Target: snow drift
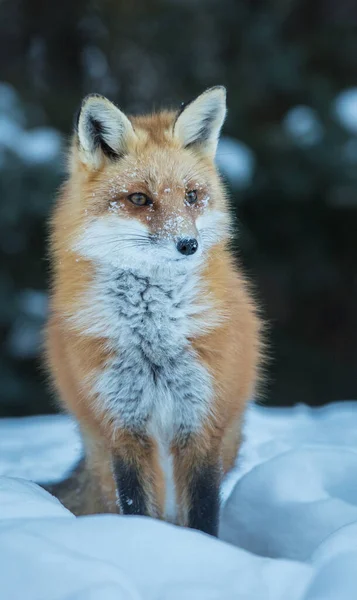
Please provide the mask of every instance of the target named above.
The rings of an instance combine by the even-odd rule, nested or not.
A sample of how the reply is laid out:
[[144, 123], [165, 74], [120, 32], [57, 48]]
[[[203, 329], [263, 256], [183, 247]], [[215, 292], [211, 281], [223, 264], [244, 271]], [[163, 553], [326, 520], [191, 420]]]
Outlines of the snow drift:
[[54, 481], [63, 477], [80, 455], [81, 450], [74, 424], [64, 416], [1, 420], [0, 425], [0, 574], [1, 600], [168, 600], [356, 600], [357, 589], [357, 403], [347, 402], [313, 410], [300, 405], [293, 409], [271, 409], [252, 407], [248, 412], [245, 430], [246, 438], [239, 464], [224, 484], [220, 540], [147, 518], [106, 515], [76, 518], [55, 499], [30, 480]]

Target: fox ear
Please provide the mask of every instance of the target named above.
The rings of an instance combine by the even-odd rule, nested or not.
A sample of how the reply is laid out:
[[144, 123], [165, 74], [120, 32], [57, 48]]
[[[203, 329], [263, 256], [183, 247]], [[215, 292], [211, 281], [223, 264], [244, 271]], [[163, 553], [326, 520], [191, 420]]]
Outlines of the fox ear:
[[217, 147], [220, 131], [224, 121], [226, 113], [226, 89], [222, 86], [217, 86], [207, 90], [190, 103], [185, 105], [177, 117], [174, 126], [174, 134], [180, 141], [185, 148], [190, 147], [195, 147], [207, 155], [214, 156]]
[[126, 153], [129, 142], [135, 138], [135, 134], [130, 121], [116, 106], [105, 97], [93, 94], [85, 97], [80, 108], [77, 120], [76, 129], [78, 137], [81, 161], [93, 169], [98, 169], [105, 159], [105, 157], [112, 159], [118, 158]]

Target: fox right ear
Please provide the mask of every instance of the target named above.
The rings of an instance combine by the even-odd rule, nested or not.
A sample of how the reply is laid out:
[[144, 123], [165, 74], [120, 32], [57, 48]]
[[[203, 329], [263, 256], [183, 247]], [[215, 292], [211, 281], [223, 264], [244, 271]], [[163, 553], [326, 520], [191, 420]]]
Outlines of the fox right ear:
[[135, 133], [131, 123], [124, 113], [105, 97], [93, 94], [84, 98], [78, 116], [76, 127], [79, 142], [80, 158], [87, 165], [94, 170], [99, 168], [103, 163], [106, 157], [110, 159], [116, 159], [122, 156], [126, 153], [129, 142], [135, 138]]
[[220, 131], [224, 121], [226, 113], [226, 89], [222, 86], [217, 86], [207, 90], [191, 102], [184, 106], [177, 116], [174, 126], [174, 135], [180, 141], [184, 148], [195, 148], [203, 153], [212, 157], [215, 155]]

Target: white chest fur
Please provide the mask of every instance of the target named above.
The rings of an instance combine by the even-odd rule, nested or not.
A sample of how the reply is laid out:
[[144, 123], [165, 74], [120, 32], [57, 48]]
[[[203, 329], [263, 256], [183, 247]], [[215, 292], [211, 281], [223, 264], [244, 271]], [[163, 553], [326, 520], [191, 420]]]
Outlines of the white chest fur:
[[136, 271], [100, 268], [95, 282], [76, 319], [85, 329], [89, 335], [105, 336], [115, 354], [104, 370], [97, 374], [93, 391], [100, 409], [121, 426], [153, 435], [157, 439], [168, 488], [171, 475], [170, 443], [176, 436], [184, 435], [198, 430], [209, 410], [212, 397], [212, 383], [208, 371], [196, 355], [188, 340], [190, 336], [197, 335], [214, 326], [214, 313], [204, 300], [198, 273], [173, 272], [153, 272], [146, 276]]
[[141, 431], [152, 425], [167, 439], [179, 432], [188, 433], [198, 428], [207, 412], [212, 393], [211, 381], [207, 370], [197, 357], [189, 342], [189, 336], [196, 335], [204, 328], [203, 316], [205, 312], [203, 306], [199, 306], [199, 280], [197, 275], [177, 273], [170, 278], [160, 273], [145, 276], [130, 270], [118, 270], [114, 273], [101, 272], [91, 291], [84, 311], [87, 317], [87, 332], [96, 335], [105, 335], [116, 355], [107, 366], [106, 370], [98, 375], [95, 390], [109, 415], [118, 420], [118, 425]]

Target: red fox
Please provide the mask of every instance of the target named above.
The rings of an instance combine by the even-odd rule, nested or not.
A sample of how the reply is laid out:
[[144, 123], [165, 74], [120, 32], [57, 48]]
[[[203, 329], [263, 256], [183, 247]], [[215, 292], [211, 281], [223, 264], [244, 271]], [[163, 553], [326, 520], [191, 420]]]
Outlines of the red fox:
[[246, 403], [254, 393], [259, 371], [261, 351], [261, 325], [254, 301], [229, 248], [231, 221], [227, 198], [214, 162], [219, 135], [226, 115], [226, 89], [220, 86], [209, 89], [176, 112], [163, 111], [153, 115], [128, 117], [102, 95], [88, 95], [81, 105], [69, 156], [69, 178], [62, 188], [52, 219], [50, 252], [53, 280], [47, 336], [47, 362], [62, 404], [78, 421], [85, 448], [85, 467], [92, 482], [76, 514], [99, 511], [149, 516], [217, 535], [222, 476], [232, 467], [239, 447], [242, 418]]

